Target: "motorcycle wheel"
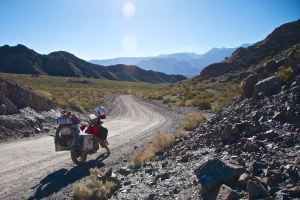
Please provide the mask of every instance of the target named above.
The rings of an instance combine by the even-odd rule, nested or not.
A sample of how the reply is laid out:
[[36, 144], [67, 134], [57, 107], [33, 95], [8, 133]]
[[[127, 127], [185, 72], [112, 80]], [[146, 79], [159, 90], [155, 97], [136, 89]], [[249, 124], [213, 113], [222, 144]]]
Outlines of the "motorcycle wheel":
[[87, 157], [87, 153], [83, 152], [79, 153], [74, 153], [76, 152], [71, 151], [71, 158], [73, 162], [77, 165], [81, 165], [86, 161]]
[[71, 147], [73, 139], [73, 135], [75, 132], [75, 130], [68, 125], [59, 125], [59, 126], [56, 130], [56, 134], [55, 134], [57, 142], [62, 146], [65, 147]]

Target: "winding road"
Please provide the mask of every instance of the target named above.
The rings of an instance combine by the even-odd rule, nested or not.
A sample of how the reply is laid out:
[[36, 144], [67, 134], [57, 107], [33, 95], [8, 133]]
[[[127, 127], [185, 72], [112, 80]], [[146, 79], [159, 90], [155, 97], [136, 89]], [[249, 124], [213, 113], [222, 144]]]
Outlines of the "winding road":
[[[62, 190], [71, 190], [69, 186], [73, 184], [77, 181], [89, 175], [89, 169], [96, 167], [100, 168], [107, 165], [111, 165], [123, 156], [128, 155], [134, 152], [134, 148], [144, 145], [151, 140], [153, 134], [158, 130], [166, 131], [173, 123], [166, 108], [155, 105], [150, 102], [144, 101], [132, 95], [121, 95], [113, 96], [105, 103], [110, 106], [107, 109], [107, 118], [103, 124], [109, 131], [108, 135], [109, 147], [111, 150], [111, 155], [107, 156], [104, 149], [100, 149], [96, 154], [88, 155], [86, 163], [82, 166], [77, 166], [72, 163], [69, 151], [55, 152], [53, 137], [47, 136], [32, 138], [29, 140], [23, 140], [0, 145], [0, 199], [53, 199], [56, 193]], [[66, 192], [71, 199], [73, 191]]]

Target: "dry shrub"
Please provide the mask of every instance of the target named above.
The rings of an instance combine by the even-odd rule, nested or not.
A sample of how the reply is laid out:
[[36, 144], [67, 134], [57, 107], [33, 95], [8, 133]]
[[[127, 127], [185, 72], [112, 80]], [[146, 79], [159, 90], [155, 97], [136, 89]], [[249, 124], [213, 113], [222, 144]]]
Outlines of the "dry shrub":
[[71, 108], [78, 111], [79, 112], [83, 113], [86, 111], [84, 109], [80, 104], [77, 99], [73, 98], [72, 98], [70, 99], [69, 100], [69, 104], [70, 108]]
[[192, 105], [195, 107], [197, 107], [202, 110], [202, 109], [205, 110], [211, 109], [211, 105], [212, 99], [201, 99], [197, 98], [193, 100], [192, 101]]
[[161, 151], [165, 150], [165, 149], [170, 147], [173, 143], [175, 138], [174, 137], [171, 133], [163, 134], [159, 133], [161, 132], [159, 130], [152, 140], [151, 147], [154, 148], [155, 153], [159, 151]]
[[227, 106], [228, 102], [226, 101], [219, 101], [215, 102], [215, 105], [213, 106], [212, 113], [216, 114], [217, 113], [221, 110]]
[[190, 131], [196, 128], [202, 121], [207, 120], [207, 118], [203, 115], [200, 113], [191, 113], [187, 115], [186, 115], [184, 119], [181, 123], [181, 126], [186, 130]]
[[177, 136], [178, 138], [182, 137], [186, 135], [186, 131], [181, 129], [177, 131]]
[[188, 100], [185, 102], [185, 106], [189, 107], [194, 106], [192, 104], [192, 100]]
[[145, 151], [141, 151], [136, 153], [132, 156], [131, 157], [131, 161], [133, 161], [135, 166], [136, 167], [140, 166], [144, 163], [150, 161], [155, 155], [155, 154], [152, 150], [152, 149], [148, 147]]
[[46, 91], [39, 90], [35, 90], [36, 93], [44, 97], [51, 99], [52, 97], [51, 93]]
[[92, 177], [92, 179], [90, 180], [88, 180], [84, 183], [79, 183], [75, 184], [74, 191], [74, 196], [80, 199], [89, 199], [93, 198], [102, 199], [106, 199], [110, 192], [115, 189], [116, 185], [115, 183], [108, 181], [104, 185], [102, 181], [98, 180], [97, 175], [99, 174], [100, 170], [96, 168], [92, 168], [89, 170]]
[[173, 135], [171, 133], [163, 134], [158, 131], [157, 133], [152, 140], [151, 144], [147, 147], [145, 151], [138, 152], [134, 154], [131, 158], [131, 159], [136, 167], [140, 166], [144, 163], [149, 161], [154, 157], [157, 152], [163, 151], [169, 148], [173, 143], [175, 139]]
[[177, 106], [184, 106], [185, 105], [185, 101], [181, 100], [178, 101], [174, 104]]

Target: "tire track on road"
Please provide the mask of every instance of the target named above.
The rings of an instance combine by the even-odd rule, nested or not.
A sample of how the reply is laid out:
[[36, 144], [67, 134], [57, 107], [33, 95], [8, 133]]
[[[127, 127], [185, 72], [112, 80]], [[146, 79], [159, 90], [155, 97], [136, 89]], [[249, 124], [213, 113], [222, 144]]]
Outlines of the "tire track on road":
[[[144, 101], [132, 95], [121, 95], [114, 98], [112, 105], [115, 105], [107, 119], [103, 125], [109, 130], [108, 139], [110, 143], [111, 154], [105, 161], [97, 160], [100, 154], [104, 152], [101, 148], [96, 154], [88, 155], [88, 159], [85, 166], [75, 167], [71, 160], [69, 151], [61, 152], [55, 152], [54, 142], [53, 137], [47, 136], [9, 143], [0, 145], [0, 197], [3, 199], [28, 199], [32, 197], [36, 199], [50, 198], [50, 196], [79, 180], [89, 175], [88, 169], [94, 167], [100, 168], [107, 163], [114, 162], [122, 156], [131, 153], [135, 145], [139, 146], [150, 140], [153, 134], [159, 129], [165, 129], [172, 124], [166, 113], [160, 108], [150, 103]], [[47, 184], [55, 184], [53, 188], [47, 186]]]

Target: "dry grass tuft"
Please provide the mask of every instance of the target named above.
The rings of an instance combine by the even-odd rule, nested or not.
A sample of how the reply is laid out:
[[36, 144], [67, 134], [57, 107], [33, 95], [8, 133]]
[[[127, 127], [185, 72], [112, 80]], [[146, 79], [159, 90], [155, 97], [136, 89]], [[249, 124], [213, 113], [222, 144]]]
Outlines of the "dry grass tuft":
[[181, 123], [181, 126], [186, 130], [190, 131], [196, 128], [202, 121], [207, 120], [207, 118], [203, 115], [200, 113], [191, 113], [187, 115], [186, 115], [184, 119]]
[[181, 129], [179, 131], [178, 129], [177, 136], [178, 138], [182, 137], [186, 135], [186, 131]]
[[40, 95], [47, 98], [51, 99], [52, 97], [51, 93], [46, 91], [38, 90], [35, 91], [35, 92]]
[[68, 102], [69, 102], [70, 109], [71, 108], [78, 111], [78, 112], [85, 113], [85, 109], [80, 105], [79, 101], [75, 98], [71, 98], [71, 100], [70, 98]]
[[163, 134], [158, 131], [157, 133], [152, 140], [151, 144], [147, 147], [145, 151], [138, 152], [134, 154], [131, 158], [131, 159], [136, 167], [140, 166], [144, 163], [149, 161], [154, 157], [157, 152], [163, 151], [169, 148], [173, 144], [175, 139], [173, 135], [171, 133]]
[[74, 196], [80, 199], [89, 199], [93, 198], [100, 199], [106, 199], [110, 192], [115, 189], [116, 185], [115, 183], [108, 181], [104, 185], [102, 181], [98, 180], [97, 175], [99, 174], [100, 170], [96, 168], [92, 168], [89, 170], [92, 177], [92, 179], [90, 180], [88, 180], [84, 183], [77, 183], [74, 188]]

